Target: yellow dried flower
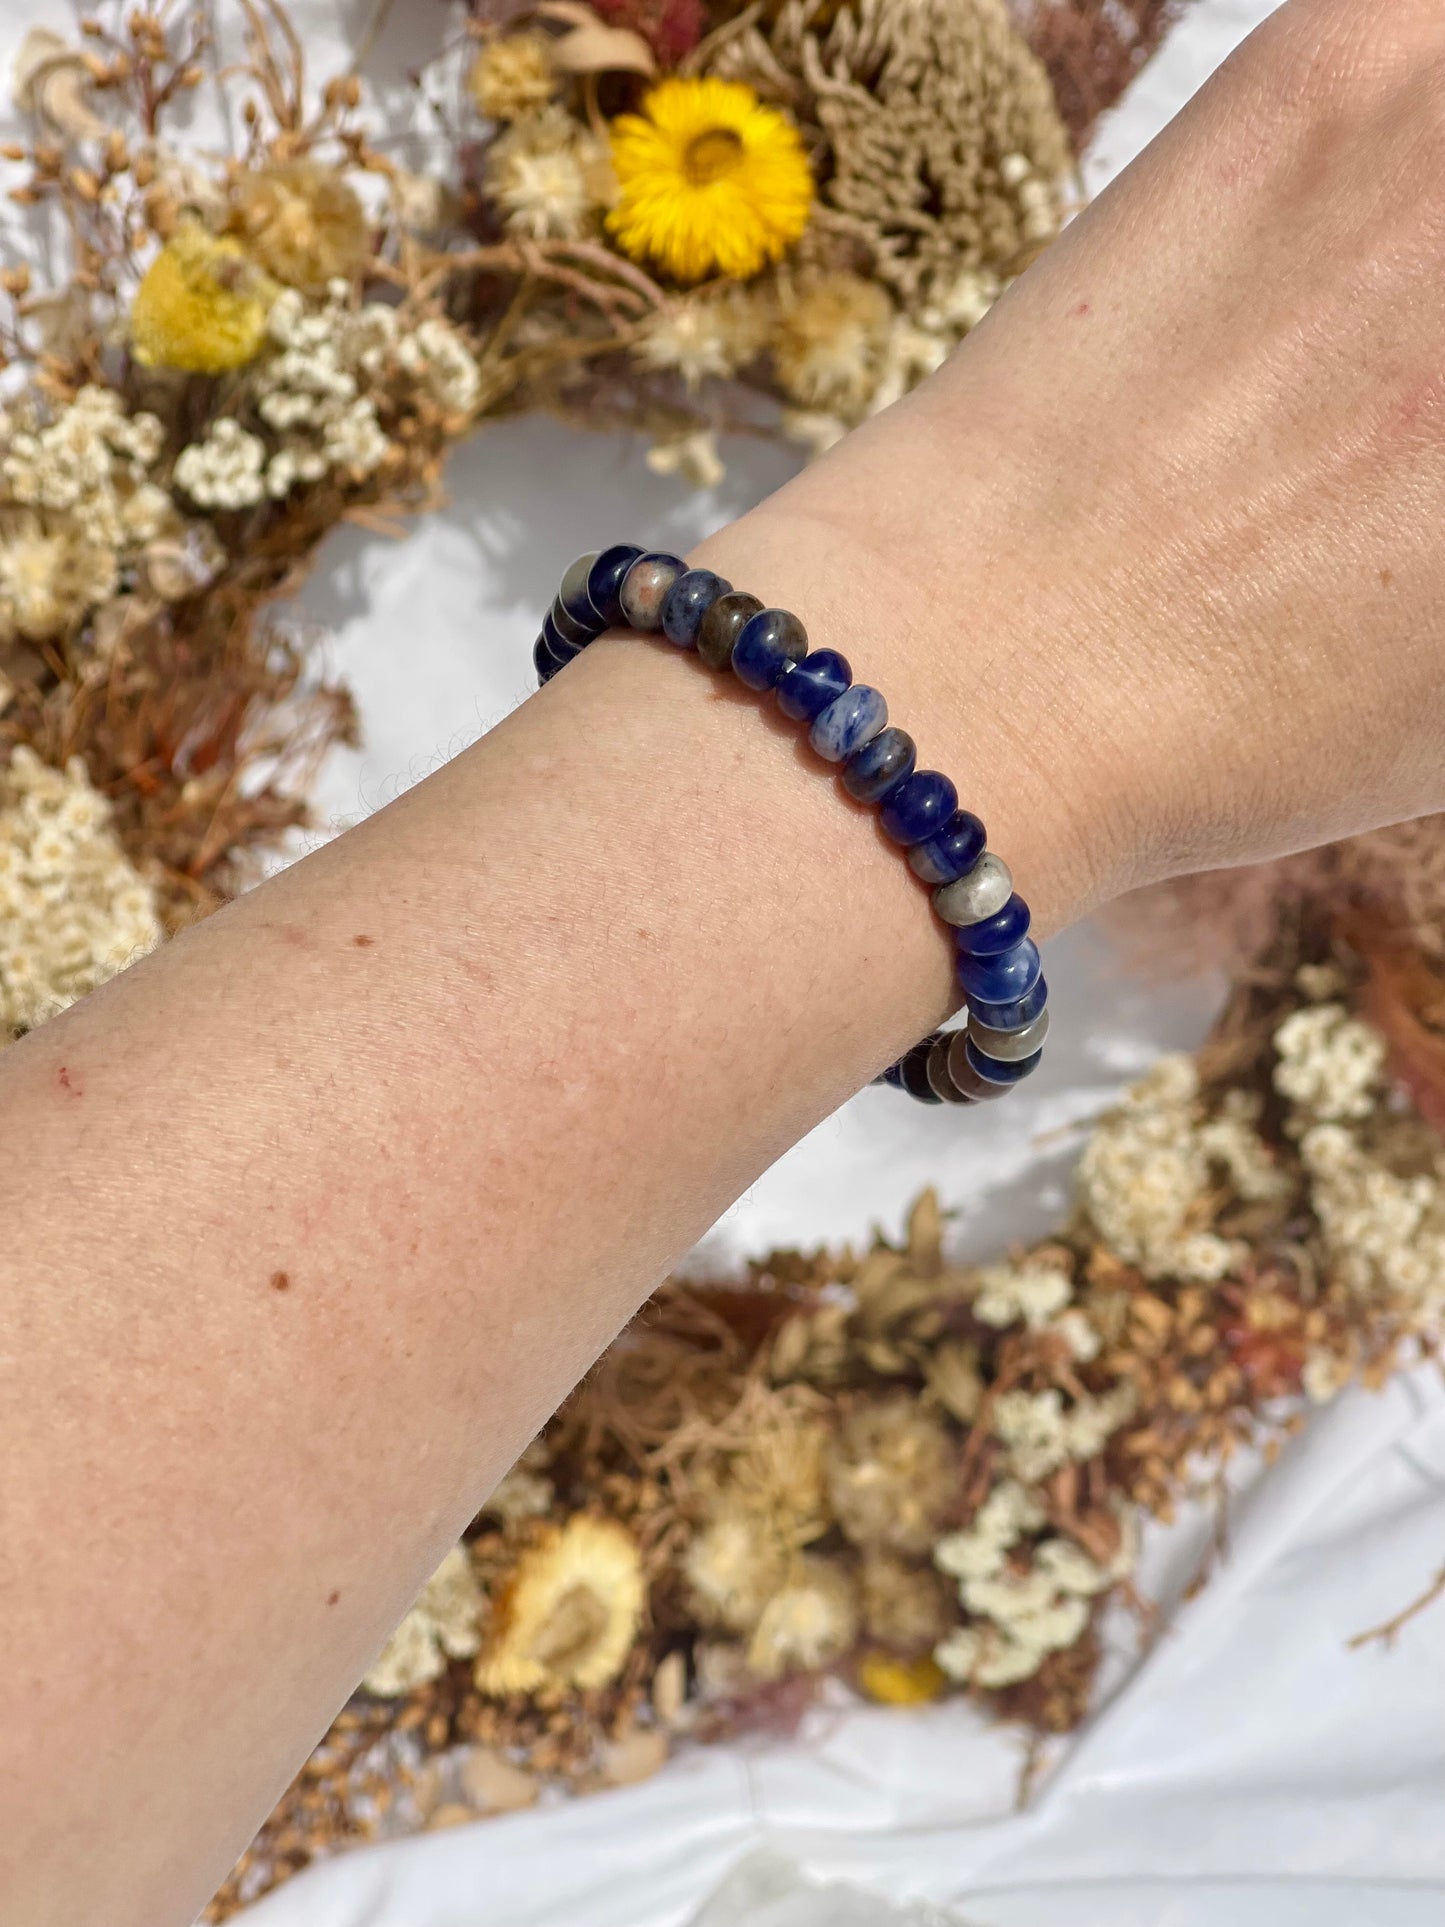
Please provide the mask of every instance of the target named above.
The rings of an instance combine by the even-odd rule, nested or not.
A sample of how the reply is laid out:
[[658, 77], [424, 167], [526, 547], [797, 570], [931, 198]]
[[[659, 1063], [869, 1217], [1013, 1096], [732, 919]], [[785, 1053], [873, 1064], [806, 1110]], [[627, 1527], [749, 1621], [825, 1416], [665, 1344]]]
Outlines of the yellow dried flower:
[[548, 1526], [522, 1555], [495, 1598], [487, 1640], [475, 1666], [475, 1683], [482, 1693], [495, 1696], [571, 1688], [594, 1689], [607, 1685], [621, 1672], [638, 1632], [645, 1604], [645, 1584], [639, 1547], [617, 1521], [579, 1514], [562, 1526]]
[[478, 1626], [483, 1600], [467, 1547], [458, 1544], [445, 1557], [362, 1681], [363, 1689], [380, 1697], [397, 1697], [441, 1676], [448, 1658], [469, 1658], [477, 1652], [480, 1642]]
[[769, 1600], [782, 1587], [792, 1559], [792, 1549], [768, 1515], [738, 1503], [722, 1505], [690, 1543], [684, 1561], [684, 1571], [692, 1590], [695, 1609], [705, 1623], [720, 1625], [734, 1632], [752, 1631]]
[[357, 196], [337, 170], [311, 160], [299, 159], [240, 174], [234, 182], [232, 223], [252, 258], [275, 279], [319, 299], [334, 279], [354, 280], [371, 258], [369, 222]]
[[801, 1559], [791, 1580], [766, 1604], [748, 1647], [747, 1665], [761, 1679], [775, 1679], [795, 1671], [811, 1671], [834, 1664], [856, 1641], [858, 1624], [857, 1605], [849, 1578], [841, 1568], [820, 1557]]
[[786, 394], [805, 407], [854, 414], [863, 409], [877, 385], [893, 312], [889, 297], [881, 286], [849, 272], [825, 274], [807, 284], [784, 307], [772, 346], [774, 363]]
[[136, 359], [146, 367], [165, 367], [194, 373], [217, 374], [242, 367], [256, 357], [266, 338], [266, 322], [273, 290], [236, 238], [213, 235], [198, 222], [188, 220], [154, 258], [136, 293], [130, 315], [131, 342]]
[[547, 40], [541, 33], [530, 31], [494, 38], [480, 49], [468, 74], [468, 86], [479, 112], [489, 120], [516, 121], [545, 107], [556, 90], [557, 75]]
[[747, 85], [717, 78], [669, 78], [650, 90], [639, 114], [621, 116], [613, 123], [612, 154], [620, 198], [608, 224], [625, 252], [637, 261], [652, 260], [681, 282], [695, 282], [714, 272], [743, 281], [783, 255], [805, 230], [815, 196], [812, 175], [798, 131], [782, 112], [763, 105]]
[[861, 1689], [872, 1700], [888, 1706], [909, 1707], [928, 1704], [940, 1698], [948, 1686], [947, 1677], [929, 1654], [910, 1662], [882, 1652], [869, 1652], [859, 1661], [858, 1678]]
[[911, 1396], [905, 1394], [859, 1405], [848, 1415], [830, 1449], [827, 1468], [828, 1493], [841, 1528], [855, 1544], [913, 1554], [925, 1553], [933, 1543], [954, 1494], [957, 1468], [953, 1440], [945, 1425], [918, 1406]]

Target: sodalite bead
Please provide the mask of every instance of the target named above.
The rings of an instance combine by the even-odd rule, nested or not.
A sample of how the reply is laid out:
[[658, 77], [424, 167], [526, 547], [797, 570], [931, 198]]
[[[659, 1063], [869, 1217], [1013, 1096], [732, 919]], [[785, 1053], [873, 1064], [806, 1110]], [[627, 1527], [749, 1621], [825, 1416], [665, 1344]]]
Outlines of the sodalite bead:
[[743, 628], [764, 607], [758, 598], [745, 592], [733, 591], [710, 603], [699, 627], [696, 646], [699, 657], [714, 671], [730, 670], [734, 645]]
[[[616, 545], [601, 552], [593, 563], [587, 578], [587, 596], [601, 628], [621, 625], [624, 620], [619, 598], [622, 583], [632, 564], [643, 552], [634, 545]], [[568, 603], [569, 613], [574, 613]]]
[[1005, 1094], [1009, 1086], [982, 1077], [968, 1056], [968, 1035], [964, 1030], [951, 1033], [946, 1063], [949, 1079], [963, 1098], [978, 1102], [990, 1101]]
[[917, 1100], [927, 1103], [939, 1103], [943, 1101], [930, 1082], [928, 1074], [928, 1060], [935, 1040], [929, 1038], [913, 1048], [900, 1061], [899, 1070], [901, 1087]]
[[848, 793], [861, 803], [876, 803], [912, 772], [916, 759], [916, 744], [904, 730], [890, 726], [883, 730], [847, 760], [842, 769], [842, 782]]
[[927, 1072], [931, 1088], [943, 1103], [966, 1106], [976, 1101], [968, 1092], [960, 1088], [952, 1076], [949, 1063], [953, 1040], [951, 1033], [933, 1039], [927, 1060]]
[[972, 869], [985, 850], [986, 831], [980, 819], [967, 810], [958, 809], [938, 833], [910, 849], [907, 860], [911, 869], [923, 882], [934, 885], [949, 884]]
[[549, 638], [545, 626], [534, 650], [534, 662], [540, 662], [541, 658], [545, 657], [549, 676], [556, 673], [579, 652], [566, 648], [558, 649]]
[[952, 815], [958, 806], [957, 789], [947, 777], [936, 771], [916, 771], [890, 792], [879, 813], [880, 826], [893, 842], [906, 846], [916, 844], [935, 834]]
[[581, 645], [572, 642], [563, 637], [550, 612], [543, 619], [542, 634], [552, 654], [562, 663], [572, 660], [581, 651]]
[[1041, 975], [1032, 989], [1020, 997], [1002, 1001], [990, 1001], [976, 996], [968, 999], [968, 1012], [970, 1023], [998, 1031], [1018, 1031], [1031, 1022], [1045, 1009], [1048, 1001], [1048, 987], [1046, 979]]
[[764, 609], [750, 619], [738, 635], [732, 655], [732, 670], [744, 684], [756, 690], [771, 689], [792, 665], [802, 661], [807, 653], [806, 631], [797, 617], [788, 612], [775, 609]]
[[1031, 919], [1027, 904], [1018, 895], [1012, 895], [1000, 911], [990, 917], [955, 929], [955, 943], [959, 953], [977, 957], [994, 956], [1011, 949], [1028, 935]]
[[1007, 1062], [1035, 1055], [1042, 1047], [1047, 1037], [1050, 1024], [1049, 1012], [1045, 1009], [1017, 1030], [992, 1029], [979, 1022], [973, 1011], [969, 1014], [968, 1033], [984, 1056]]
[[852, 680], [851, 666], [840, 653], [825, 649], [810, 653], [785, 673], [775, 689], [778, 709], [792, 721], [811, 725], [825, 709], [850, 687]]
[[619, 600], [623, 618], [634, 629], [647, 634], [661, 628], [663, 600], [686, 567], [681, 558], [660, 551], [642, 554], [629, 568], [621, 586]]
[[594, 621], [590, 623], [579, 622], [568, 613], [559, 596], [554, 602], [549, 612], [549, 618], [553, 626], [564, 641], [577, 648], [585, 647], [599, 632]]
[[934, 891], [934, 907], [943, 920], [959, 928], [989, 920], [1005, 907], [1013, 894], [1013, 879], [1007, 866], [991, 852], [984, 851], [971, 871]]
[[580, 557], [570, 565], [563, 578], [557, 599], [575, 621], [596, 633], [600, 632], [598, 619], [588, 593], [588, 583], [593, 566], [599, 560], [600, 552], [593, 551]]
[[1041, 974], [1041, 959], [1036, 946], [1026, 938], [1022, 943], [998, 955], [986, 957], [959, 956], [957, 962], [957, 978], [967, 997], [989, 1003], [1000, 1003], [1023, 999], [1036, 984]]
[[534, 645], [533, 656], [534, 667], [540, 684], [545, 684], [557, 670], [550, 654], [545, 638], [539, 637]]
[[661, 618], [662, 633], [677, 646], [687, 648], [695, 647], [702, 621], [711, 604], [731, 591], [731, 584], [709, 570], [688, 570], [677, 578], [663, 600]]
[[979, 1050], [974, 1039], [969, 1035], [965, 1044], [965, 1052], [968, 1063], [980, 1077], [991, 1083], [1005, 1088], [1026, 1078], [1037, 1068], [1043, 1052], [1037, 1051], [1027, 1057], [1012, 1061], [997, 1060], [987, 1056]]
[[865, 685], [854, 685], [840, 695], [818, 714], [811, 727], [809, 740], [816, 753], [831, 762], [842, 762], [878, 734], [887, 723], [887, 703], [877, 690]]

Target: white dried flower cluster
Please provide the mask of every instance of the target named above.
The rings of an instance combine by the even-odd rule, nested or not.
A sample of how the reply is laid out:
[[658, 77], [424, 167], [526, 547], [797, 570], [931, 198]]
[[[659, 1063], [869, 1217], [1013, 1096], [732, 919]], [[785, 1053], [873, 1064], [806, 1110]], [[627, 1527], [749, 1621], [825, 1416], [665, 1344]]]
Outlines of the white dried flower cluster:
[[551, 1509], [555, 1496], [555, 1486], [550, 1478], [522, 1463], [507, 1473], [490, 1496], [483, 1511], [506, 1521], [545, 1516]]
[[558, 106], [522, 119], [490, 144], [486, 165], [487, 192], [512, 232], [534, 240], [579, 238], [596, 224], [597, 215], [616, 192], [604, 146]]
[[1074, 1292], [1069, 1276], [1056, 1267], [1027, 1264], [1021, 1266], [997, 1265], [983, 1268], [979, 1274], [979, 1287], [971, 1307], [975, 1317], [998, 1330], [1019, 1322], [1031, 1329], [1043, 1328], [1070, 1303]]
[[1065, 1403], [1063, 1393], [1056, 1386], [1034, 1394], [1020, 1389], [1002, 1394], [993, 1405], [992, 1430], [1005, 1449], [1005, 1463], [1014, 1476], [1030, 1484], [1044, 1479], [1069, 1462], [1085, 1462], [1099, 1454], [1111, 1435], [1131, 1416], [1137, 1399], [1133, 1387], [1125, 1382], [1106, 1393]]
[[445, 1557], [362, 1681], [363, 1689], [379, 1697], [398, 1697], [442, 1675], [448, 1658], [473, 1658], [481, 1647], [480, 1625], [484, 1602], [466, 1546], [458, 1544]]
[[1445, 1160], [1438, 1160], [1435, 1172], [1399, 1175], [1365, 1149], [1345, 1124], [1326, 1123], [1310, 1127], [1301, 1140], [1301, 1156], [1310, 1179], [1312, 1204], [1320, 1224], [1333, 1275], [1362, 1298], [1397, 1297], [1413, 1307], [1422, 1325], [1434, 1326], [1445, 1311]]
[[150, 477], [165, 441], [162, 423], [151, 413], [126, 414], [121, 397], [109, 388], [89, 384], [65, 407], [46, 417], [31, 396], [0, 412], [0, 468], [4, 499], [0, 506], [0, 636], [40, 641], [57, 635], [115, 595], [122, 567], [145, 545], [177, 530], [180, 521], [170, 495]]
[[1259, 1107], [1245, 1094], [1232, 1092], [1217, 1116], [1209, 1117], [1201, 1100], [1195, 1061], [1183, 1054], [1164, 1057], [1096, 1129], [1081, 1158], [1078, 1176], [1080, 1203], [1098, 1233], [1120, 1258], [1139, 1267], [1145, 1277], [1214, 1282], [1228, 1275], [1244, 1258], [1246, 1248], [1206, 1228], [1214, 1171], [1226, 1171], [1238, 1196], [1259, 1202], [1285, 1195], [1289, 1185], [1255, 1127]]
[[1341, 1003], [1325, 1003], [1302, 1008], [1283, 1021], [1273, 1035], [1278, 1061], [1274, 1074], [1274, 1087], [1296, 1109], [1295, 1128], [1302, 1129], [1309, 1123], [1367, 1118], [1374, 1109], [1379, 1095], [1386, 1054], [1384, 1038], [1368, 1024], [1350, 1015]]
[[348, 283], [337, 281], [323, 302], [310, 302], [294, 288], [281, 292], [269, 311], [267, 326], [273, 351], [259, 362], [250, 384], [250, 397], [263, 430], [275, 437], [274, 444], [229, 418], [214, 422], [204, 440], [183, 449], [175, 468], [176, 485], [200, 507], [225, 510], [244, 509], [336, 474], [355, 482], [376, 471], [393, 447], [381, 423], [378, 404], [386, 387], [399, 382], [425, 395], [448, 414], [468, 416], [480, 402], [482, 382], [477, 360], [455, 329], [435, 315], [404, 326], [395, 309], [378, 302], [350, 308]]
[[1006, 1480], [992, 1490], [969, 1528], [941, 1542], [934, 1552], [938, 1567], [959, 1581], [960, 1600], [974, 1622], [952, 1633], [935, 1650], [935, 1661], [950, 1677], [988, 1689], [1001, 1689], [1032, 1677], [1049, 1653], [1070, 1647], [1088, 1626], [1092, 1599], [1132, 1571], [1137, 1554], [1136, 1538], [1127, 1515], [1120, 1511], [1120, 1548], [1106, 1566], [1096, 1561], [1071, 1539], [1049, 1535], [1029, 1546], [1026, 1565], [1018, 1554], [1022, 1543], [1045, 1524], [1045, 1510], [1019, 1482]]
[[91, 785], [78, 758], [63, 771], [54, 770], [23, 745], [15, 749], [0, 776], [0, 1042], [38, 1025], [154, 947], [163, 935], [154, 895], [123, 853], [110, 828], [110, 807]]
[[693, 488], [709, 489], [717, 486], [725, 478], [726, 470], [718, 450], [715, 432], [710, 429], [701, 429], [678, 439], [659, 443], [649, 449], [645, 458], [649, 470], [660, 475], [678, 475]]

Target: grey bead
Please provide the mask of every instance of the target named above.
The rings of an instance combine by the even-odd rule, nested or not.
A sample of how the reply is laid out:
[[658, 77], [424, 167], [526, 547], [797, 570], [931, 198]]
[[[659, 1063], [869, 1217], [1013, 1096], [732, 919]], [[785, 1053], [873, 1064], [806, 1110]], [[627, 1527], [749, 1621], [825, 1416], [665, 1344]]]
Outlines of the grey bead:
[[633, 629], [644, 632], [660, 630], [662, 606], [666, 594], [683, 571], [681, 565], [669, 558], [646, 555], [633, 565], [624, 580], [619, 598], [625, 619]]
[[948, 1077], [962, 1096], [975, 1101], [987, 1101], [1006, 1095], [1013, 1086], [996, 1083], [981, 1077], [968, 1060], [966, 1053], [968, 1030], [958, 1030], [950, 1035], [947, 1062]]
[[935, 890], [932, 899], [936, 911], [945, 922], [961, 927], [984, 921], [1001, 911], [1013, 893], [1013, 879], [1007, 866], [991, 852], [985, 851], [973, 869], [962, 877]]
[[592, 641], [597, 633], [595, 621], [590, 627], [578, 621], [570, 615], [559, 596], [552, 605], [551, 614], [553, 623], [563, 640], [575, 647], [584, 647]]
[[926, 1069], [929, 1085], [943, 1102], [958, 1105], [965, 1105], [976, 1101], [955, 1085], [948, 1067], [948, 1059], [952, 1041], [951, 1037], [943, 1037], [932, 1048], [926, 1061]]
[[1016, 1062], [1032, 1055], [1043, 1046], [1049, 1030], [1050, 1012], [1046, 1009], [1021, 1029], [1013, 1031], [1000, 1031], [978, 1023], [970, 1017], [968, 1029], [978, 1050], [988, 1057], [1003, 1062]]
[[588, 579], [591, 569], [601, 552], [594, 551], [579, 557], [568, 568], [563, 578], [559, 592], [559, 599], [570, 608], [586, 604]]

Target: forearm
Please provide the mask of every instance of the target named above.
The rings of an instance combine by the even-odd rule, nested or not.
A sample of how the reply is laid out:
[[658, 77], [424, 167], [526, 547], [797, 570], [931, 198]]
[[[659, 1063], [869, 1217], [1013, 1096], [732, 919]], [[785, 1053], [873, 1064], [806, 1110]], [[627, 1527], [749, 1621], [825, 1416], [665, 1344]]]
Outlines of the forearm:
[[[663, 644], [602, 643], [479, 745], [360, 829], [249, 896], [6, 1054], [0, 1084], [9, 1171], [3, 1364], [6, 1637], [14, 1678], [34, 1681], [0, 1734], [0, 1885], [15, 1923], [104, 1916], [113, 1927], [185, 1918], [219, 1877], [485, 1492], [660, 1276], [774, 1157], [943, 1015], [951, 1003], [949, 946], [920, 885], [780, 718]], [[737, 577], [785, 600], [901, 703], [897, 711], [940, 762], [969, 742], [965, 677], [944, 609], [935, 633], [889, 621], [887, 581], [825, 526], [761, 514], [720, 542]], [[1054, 924], [1075, 908], [1047, 868], [1051, 797], [1024, 797], [1004, 742], [961, 766], [968, 801], [1000, 811], [1023, 889], [1038, 877]]]

